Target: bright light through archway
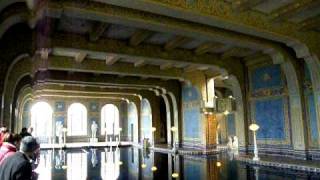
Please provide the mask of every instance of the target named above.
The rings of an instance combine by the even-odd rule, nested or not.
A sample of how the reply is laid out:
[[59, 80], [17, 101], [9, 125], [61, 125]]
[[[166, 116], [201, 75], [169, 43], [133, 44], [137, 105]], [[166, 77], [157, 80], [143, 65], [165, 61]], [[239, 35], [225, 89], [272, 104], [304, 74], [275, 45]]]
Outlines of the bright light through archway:
[[105, 135], [106, 132], [109, 135], [118, 135], [119, 133], [119, 111], [117, 107], [115, 105], [111, 104], [108, 104], [104, 106], [101, 111], [101, 135]]
[[53, 111], [51, 107], [48, 103], [44, 102], [38, 102], [32, 106], [31, 111], [31, 126], [32, 126], [34, 130], [32, 134], [34, 136], [39, 138], [40, 142], [45, 143], [49, 143], [50, 139], [52, 135], [52, 115]]

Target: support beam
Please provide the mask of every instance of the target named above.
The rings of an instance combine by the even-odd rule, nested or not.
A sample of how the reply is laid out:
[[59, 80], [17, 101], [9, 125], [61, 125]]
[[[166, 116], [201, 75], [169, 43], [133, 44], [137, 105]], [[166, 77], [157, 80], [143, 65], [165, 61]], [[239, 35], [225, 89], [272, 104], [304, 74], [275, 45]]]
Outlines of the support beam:
[[252, 53], [254, 52], [249, 49], [247, 49], [236, 47], [232, 47], [234, 48], [231, 48], [224, 52], [221, 57], [223, 59], [225, 59], [236, 56], [239, 57], [241, 56], [244, 57], [251, 54]]
[[87, 54], [83, 52], [78, 52], [80, 53], [77, 53], [75, 57], [75, 61], [78, 63], [82, 63], [86, 57], [87, 55]]
[[294, 3], [279, 9], [273, 12], [272, 15], [273, 21], [279, 21], [288, 19], [295, 15], [297, 13], [307, 9], [307, 8], [312, 7], [318, 6], [320, 5], [320, 1], [318, 0], [304, 0], [306, 1], [298, 2]]
[[237, 11], [241, 12], [249, 10], [254, 7], [262, 3], [263, 2], [265, 1], [263, 0], [239, 0], [237, 1], [232, 1], [232, 8]]
[[317, 16], [306, 20], [301, 23], [302, 27], [301, 25], [301, 30], [311, 30], [315, 28], [320, 27], [320, 15]]
[[205, 43], [196, 48], [194, 52], [196, 53], [194, 54], [200, 55], [204, 54], [214, 49], [218, 49], [224, 47], [224, 44], [219, 43], [215, 43], [209, 42], [210, 43]]
[[119, 57], [110, 55], [111, 56], [106, 56], [106, 65], [110, 66], [116, 63], [120, 58]]
[[198, 67], [193, 65], [190, 65], [184, 68], [184, 72], [190, 72], [195, 71], [199, 68]]
[[96, 42], [94, 41], [100, 40], [98, 39], [102, 36], [109, 26], [109, 24], [107, 23], [97, 23], [93, 25], [90, 33], [89, 36], [90, 41]]
[[145, 65], [145, 60], [139, 60], [134, 63], [134, 67], [140, 67]]
[[201, 66], [196, 68], [201, 71], [205, 71], [209, 69], [209, 67], [207, 66]]
[[173, 64], [171, 63], [164, 63], [166, 64], [161, 64], [160, 67], [161, 70], [168, 69], [173, 67]]
[[164, 47], [166, 51], [167, 50], [172, 50], [190, 41], [190, 38], [185, 37], [181, 36], [177, 36], [175, 37], [166, 43]]
[[171, 51], [165, 52], [161, 46], [158, 46], [145, 44], [143, 48], [134, 48], [130, 46], [125, 42], [117, 40], [107, 39], [101, 39], [94, 43], [91, 42], [82, 36], [73, 34], [61, 34], [55, 33], [51, 38], [50, 44], [46, 45], [54, 49], [58, 49], [63, 50], [64, 53], [69, 50], [78, 51], [83, 51], [88, 53], [90, 58], [94, 56], [97, 60], [98, 59], [105, 60], [106, 56], [111, 55], [115, 55], [118, 57], [125, 59], [131, 59], [136, 61], [141, 60], [145, 60], [146, 62], [150, 62], [150, 64], [156, 64], [171, 63], [175, 65], [180, 64], [190, 64], [203, 65], [207, 66], [214, 67], [218, 66], [227, 70], [229, 69], [231, 64], [225, 61], [222, 61], [218, 55], [211, 54], [207, 54], [199, 56], [194, 56], [194, 53], [192, 51], [180, 49], [176, 49]]
[[[183, 73], [180, 69], [161, 70], [156, 66], [135, 67], [129, 63], [118, 62], [112, 66], [106, 66], [104, 61], [92, 59], [88, 59], [82, 63], [76, 66], [74, 61], [72, 57], [53, 56], [49, 56], [48, 65], [48, 69], [51, 70], [72, 71], [79, 72], [97, 73], [104, 74], [118, 75], [129, 76], [136, 76], [140, 77], [142, 76], [146, 76], [150, 78], [163, 78], [174, 79], [178, 80], [183, 79]], [[37, 60], [34, 65], [36, 69], [39, 65], [41, 68], [41, 61]]]
[[146, 30], [137, 30], [137, 32], [136, 30], [132, 36], [131, 36], [129, 44], [132, 46], [137, 46], [152, 35], [153, 32]]

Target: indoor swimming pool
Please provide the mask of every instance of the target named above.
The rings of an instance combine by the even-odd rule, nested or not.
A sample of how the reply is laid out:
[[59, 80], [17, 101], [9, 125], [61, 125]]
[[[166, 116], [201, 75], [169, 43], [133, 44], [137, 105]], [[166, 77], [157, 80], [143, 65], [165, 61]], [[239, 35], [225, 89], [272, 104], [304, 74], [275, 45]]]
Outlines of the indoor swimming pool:
[[235, 160], [232, 156], [225, 154], [221, 154], [207, 157], [193, 156], [184, 156], [146, 151], [141, 149], [131, 148], [123, 148], [75, 149], [65, 150], [61, 149], [49, 150], [42, 150], [38, 167], [35, 171], [39, 180], [61, 180], [65, 179], [70, 180], [88, 180], [143, 179], [186, 179], [195, 180], [210, 179], [219, 180], [230, 179], [234, 180], [251, 179], [267, 180], [290, 179], [320, 179], [320, 174], [308, 173], [301, 171], [282, 170], [275, 168], [254, 166]]

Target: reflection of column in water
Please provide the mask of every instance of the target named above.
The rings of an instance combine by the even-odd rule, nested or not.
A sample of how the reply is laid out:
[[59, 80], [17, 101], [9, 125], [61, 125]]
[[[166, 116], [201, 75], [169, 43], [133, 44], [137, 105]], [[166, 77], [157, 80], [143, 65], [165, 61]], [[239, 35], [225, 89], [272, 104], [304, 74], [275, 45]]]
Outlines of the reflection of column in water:
[[168, 179], [171, 179], [172, 177], [172, 169], [173, 165], [172, 167], [173, 163], [173, 159], [171, 154], [168, 154]]
[[179, 179], [180, 173], [180, 161], [179, 163], [180, 159], [179, 156], [175, 154], [173, 154], [173, 166], [174, 170], [172, 174], [172, 177], [176, 179]]
[[97, 167], [96, 166], [98, 163], [98, 161], [96, 153], [96, 149], [91, 149], [91, 162], [93, 167]]
[[120, 170], [119, 166], [121, 165], [119, 159], [120, 161], [120, 154], [119, 149], [117, 149], [113, 152], [111, 148], [109, 149], [111, 150], [105, 149], [105, 151], [104, 162], [100, 162], [102, 163], [101, 170], [102, 171], [101, 173], [103, 176], [105, 180], [115, 180], [119, 177], [120, 171]]
[[255, 176], [255, 180], [259, 180], [259, 167], [255, 167], [257, 166], [253, 167]]

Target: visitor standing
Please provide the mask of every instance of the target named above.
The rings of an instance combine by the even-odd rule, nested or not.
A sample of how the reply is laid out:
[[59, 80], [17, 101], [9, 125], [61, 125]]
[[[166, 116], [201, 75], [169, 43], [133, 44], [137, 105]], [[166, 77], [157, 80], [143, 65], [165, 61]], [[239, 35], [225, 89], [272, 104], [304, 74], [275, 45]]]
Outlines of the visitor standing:
[[33, 136], [28, 132], [26, 127], [23, 127], [20, 133], [21, 138], [23, 138], [27, 136]]
[[36, 139], [31, 136], [27, 136], [22, 139], [20, 147], [20, 151], [15, 153], [15, 154], [5, 159], [0, 166], [0, 179], [3, 180], [31, 180], [32, 176], [32, 159], [35, 159], [36, 153], [39, 149], [39, 144], [36, 140]]
[[3, 141], [3, 140], [5, 133], [9, 132], [8, 131], [6, 127], [1, 127], [0, 132], [0, 147], [2, 145]]
[[0, 164], [2, 163], [4, 159], [14, 154], [19, 148], [21, 139], [20, 135], [11, 133], [7, 133], [4, 135], [3, 142], [3, 143], [1, 147], [0, 148]]

